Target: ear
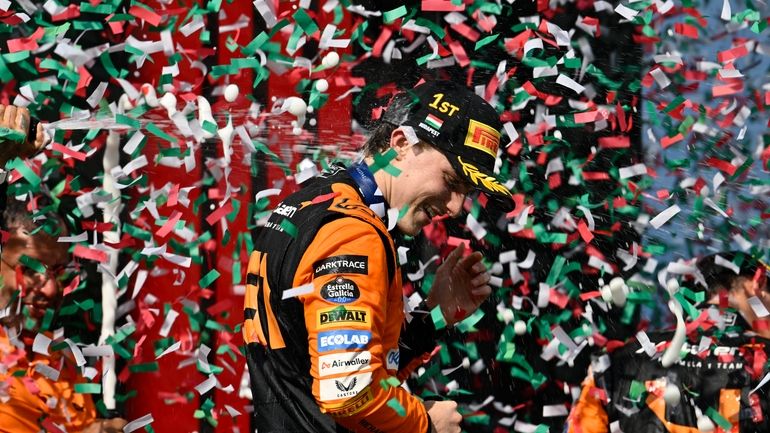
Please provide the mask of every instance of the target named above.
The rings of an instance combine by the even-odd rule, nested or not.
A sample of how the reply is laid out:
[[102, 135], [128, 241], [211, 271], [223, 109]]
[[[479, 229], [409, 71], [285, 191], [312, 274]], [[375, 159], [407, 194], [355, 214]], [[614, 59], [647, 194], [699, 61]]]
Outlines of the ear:
[[397, 155], [396, 159], [401, 160], [406, 155], [407, 151], [411, 146], [405, 134], [400, 128], [396, 128], [392, 133], [390, 139], [390, 147], [397, 151]]
[[751, 278], [741, 278], [741, 284], [743, 289], [747, 297], [751, 297], [756, 296], [760, 293], [760, 289], [757, 281], [756, 281]]

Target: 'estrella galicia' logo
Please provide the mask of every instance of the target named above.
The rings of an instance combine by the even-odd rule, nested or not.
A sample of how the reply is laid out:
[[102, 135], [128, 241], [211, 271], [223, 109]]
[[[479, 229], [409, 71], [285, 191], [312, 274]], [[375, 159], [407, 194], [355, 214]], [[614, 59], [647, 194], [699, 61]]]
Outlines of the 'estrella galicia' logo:
[[343, 304], [351, 302], [358, 299], [360, 295], [359, 289], [353, 280], [342, 277], [337, 277], [337, 278], [323, 286], [320, 292], [322, 298], [335, 303]]
[[368, 275], [368, 257], [360, 255], [339, 255], [320, 260], [313, 264], [314, 277], [332, 274], [355, 274]]

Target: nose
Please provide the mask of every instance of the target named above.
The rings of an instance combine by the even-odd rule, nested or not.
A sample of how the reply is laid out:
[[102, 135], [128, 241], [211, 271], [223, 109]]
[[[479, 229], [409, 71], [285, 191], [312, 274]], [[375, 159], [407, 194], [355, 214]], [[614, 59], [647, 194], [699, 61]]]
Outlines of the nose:
[[55, 277], [47, 276], [43, 282], [42, 278], [36, 281], [32, 284], [30, 288], [30, 292], [35, 294], [49, 299], [53, 299], [57, 294], [59, 290], [59, 284]]
[[466, 194], [452, 191], [450, 199], [447, 205], [447, 209], [451, 217], [454, 218], [460, 215], [464, 201], [465, 201]]

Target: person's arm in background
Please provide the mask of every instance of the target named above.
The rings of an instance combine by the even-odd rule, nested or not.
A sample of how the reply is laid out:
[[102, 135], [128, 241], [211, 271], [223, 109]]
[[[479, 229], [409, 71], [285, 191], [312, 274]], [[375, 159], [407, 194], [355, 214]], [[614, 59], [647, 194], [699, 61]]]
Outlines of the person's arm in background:
[[582, 385], [582, 388], [580, 396], [570, 412], [567, 420], [566, 433], [606, 433], [609, 431], [608, 420], [608, 416], [605, 409], [607, 399], [606, 392], [602, 389], [596, 386], [593, 373], [589, 367], [588, 374]]
[[[4, 167], [7, 162], [12, 159], [18, 157], [22, 158], [32, 156], [46, 144], [48, 140], [42, 125], [37, 122], [31, 122], [29, 110], [26, 108], [0, 104], [0, 168]], [[30, 129], [31, 123], [34, 123], [32, 132]], [[21, 137], [20, 140], [9, 139]]]

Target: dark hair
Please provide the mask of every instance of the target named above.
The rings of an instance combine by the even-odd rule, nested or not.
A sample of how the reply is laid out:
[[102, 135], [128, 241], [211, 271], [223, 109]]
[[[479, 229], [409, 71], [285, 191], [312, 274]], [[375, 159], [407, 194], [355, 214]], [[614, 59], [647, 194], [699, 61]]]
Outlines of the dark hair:
[[[705, 257], [697, 261], [697, 267], [704, 277], [707, 287], [708, 294], [715, 294], [722, 288], [731, 290], [736, 282], [741, 278], [754, 279], [759, 274], [762, 279], [766, 278], [767, 269], [763, 263], [746, 253], [738, 251], [732, 251], [713, 254]], [[733, 269], [721, 265], [716, 263], [717, 256], [735, 264], [738, 268], [738, 273], [736, 274]], [[760, 283], [764, 284], [767, 282], [760, 279]]]
[[372, 132], [363, 146], [362, 150], [365, 156], [372, 156], [386, 151], [390, 145], [390, 140], [392, 133], [398, 126], [387, 122], [380, 122]]
[[63, 232], [66, 227], [62, 218], [56, 213], [50, 210], [50, 206], [44, 206], [51, 201], [44, 198], [38, 200], [38, 205], [42, 205], [37, 212], [30, 212], [27, 208], [27, 201], [20, 201], [10, 196], [0, 218], [0, 223], [3, 230], [10, 231], [20, 228], [24, 229], [30, 232], [34, 232], [41, 230], [51, 236], [57, 236]]
[[382, 117], [379, 123], [374, 129], [362, 149], [365, 156], [370, 156], [385, 152], [390, 147], [390, 138], [394, 130], [407, 120], [410, 110], [415, 103], [419, 101], [414, 99], [408, 92], [402, 92], [393, 97]]

